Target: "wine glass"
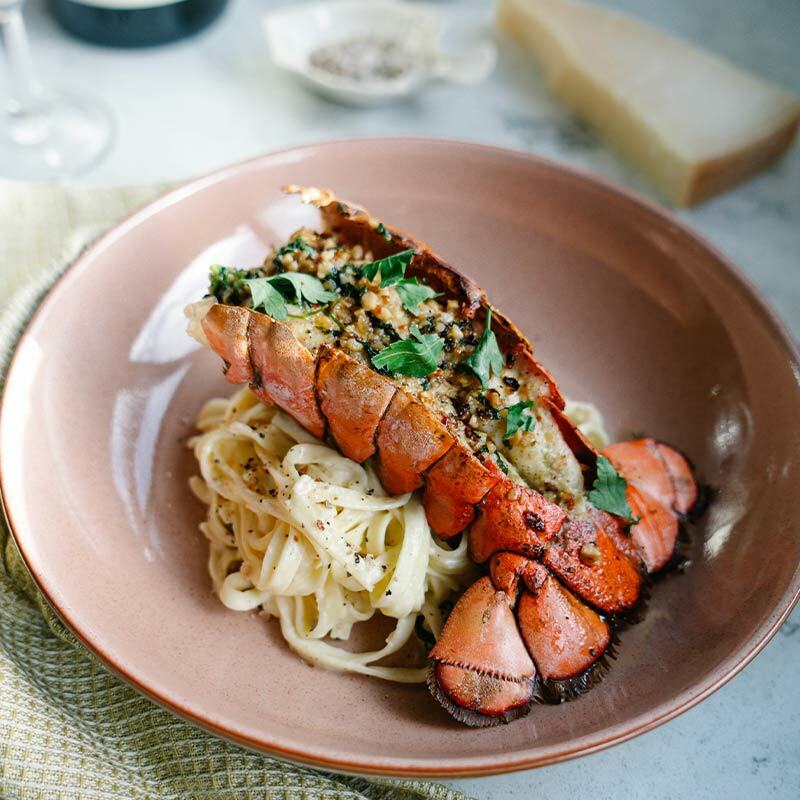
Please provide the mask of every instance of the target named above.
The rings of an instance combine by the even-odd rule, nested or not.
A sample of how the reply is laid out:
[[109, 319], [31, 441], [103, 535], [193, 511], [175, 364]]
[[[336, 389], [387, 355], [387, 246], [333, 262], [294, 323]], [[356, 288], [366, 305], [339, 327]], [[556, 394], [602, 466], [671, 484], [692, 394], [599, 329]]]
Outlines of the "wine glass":
[[34, 69], [22, 14], [23, 0], [0, 0], [0, 29], [8, 68], [10, 93], [5, 105], [5, 114], [0, 108], [0, 177], [44, 181], [68, 177], [86, 171], [105, 154], [112, 140], [112, 119], [103, 106], [82, 97], [48, 91], [39, 83]]

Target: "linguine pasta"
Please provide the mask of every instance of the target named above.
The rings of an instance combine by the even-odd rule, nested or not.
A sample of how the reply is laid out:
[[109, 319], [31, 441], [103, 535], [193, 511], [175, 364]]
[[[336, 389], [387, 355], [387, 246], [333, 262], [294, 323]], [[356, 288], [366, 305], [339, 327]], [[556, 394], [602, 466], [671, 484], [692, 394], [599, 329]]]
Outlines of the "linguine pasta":
[[[210, 543], [209, 568], [214, 589], [225, 606], [236, 611], [259, 608], [279, 620], [283, 636], [291, 648], [311, 664], [403, 682], [424, 681], [427, 669], [385, 666], [377, 662], [401, 650], [411, 638], [419, 614], [429, 632], [437, 638], [443, 623], [440, 606], [472, 578], [465, 535], [454, 549], [433, 537], [417, 495], [387, 496], [370, 467], [356, 463], [314, 437], [283, 412], [263, 404], [246, 388], [229, 399], [212, 399], [202, 408], [197, 423], [201, 433], [191, 441], [202, 475], [191, 479], [192, 491], [208, 506], [207, 520], [199, 526]], [[397, 621], [383, 648], [354, 654], [324, 640], [349, 638], [353, 624], [370, 619], [377, 612]]]

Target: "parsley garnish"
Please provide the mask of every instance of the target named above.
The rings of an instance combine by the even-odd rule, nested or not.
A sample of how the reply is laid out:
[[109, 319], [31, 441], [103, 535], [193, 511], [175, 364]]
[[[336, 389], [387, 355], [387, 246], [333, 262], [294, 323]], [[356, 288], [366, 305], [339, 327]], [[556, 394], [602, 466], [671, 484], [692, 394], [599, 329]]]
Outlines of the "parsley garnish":
[[395, 286], [404, 308], [415, 315], [418, 311], [419, 304], [424, 301], [441, 295], [427, 286], [420, 283], [416, 278], [406, 279], [404, 275], [414, 255], [414, 250], [411, 249], [362, 265], [361, 269], [364, 276], [371, 281], [380, 273], [381, 280], [380, 284], [381, 288]]
[[504, 359], [497, 342], [495, 334], [491, 329], [491, 308], [487, 308], [485, 324], [483, 334], [474, 351], [463, 363], [470, 368], [480, 381], [483, 388], [487, 388], [491, 374], [499, 374], [504, 366]]
[[254, 311], [260, 307], [262, 307], [265, 313], [277, 320], [286, 320], [288, 313], [286, 302], [282, 294], [276, 289], [271, 284], [270, 278], [260, 278], [251, 280], [245, 281], [250, 290], [252, 298]]
[[379, 272], [381, 277], [381, 287], [387, 287], [396, 284], [404, 278], [405, 271], [414, 256], [414, 250], [409, 249], [375, 261], [367, 263], [361, 266], [362, 273], [370, 281], [374, 279]]
[[597, 461], [597, 475], [592, 488], [588, 495], [590, 501], [599, 508], [624, 519], [630, 524], [638, 523], [639, 519], [634, 517], [626, 496], [627, 482], [616, 470], [609, 460], [605, 456], [599, 455]]
[[379, 370], [387, 370], [409, 376], [423, 378], [437, 369], [443, 345], [443, 341], [436, 334], [422, 334], [415, 324], [411, 330], [411, 336], [407, 339], [396, 342], [386, 347], [371, 357], [372, 364]]
[[290, 285], [291, 291], [298, 302], [319, 303], [325, 303], [337, 299], [338, 295], [334, 292], [326, 290], [320, 280], [311, 275], [297, 272], [288, 272], [269, 277], [265, 280], [271, 280], [282, 293], [286, 294], [286, 282]]
[[303, 273], [287, 272], [275, 275], [244, 281], [250, 290], [252, 297], [254, 310], [261, 306], [268, 315], [280, 321], [288, 317], [287, 300], [294, 300], [298, 304], [328, 303], [339, 296], [334, 292], [328, 291], [316, 277]]
[[441, 295], [426, 285], [420, 284], [416, 278], [401, 280], [394, 285], [404, 308], [413, 314], [417, 314], [419, 310], [419, 304], [424, 301]]
[[509, 439], [519, 430], [526, 432], [532, 431], [536, 423], [536, 418], [530, 410], [534, 405], [534, 401], [523, 401], [508, 407], [506, 418], [506, 428], [504, 439]]
[[379, 222], [375, 229], [378, 234], [388, 241], [391, 241], [392, 236], [386, 228], [383, 222]]

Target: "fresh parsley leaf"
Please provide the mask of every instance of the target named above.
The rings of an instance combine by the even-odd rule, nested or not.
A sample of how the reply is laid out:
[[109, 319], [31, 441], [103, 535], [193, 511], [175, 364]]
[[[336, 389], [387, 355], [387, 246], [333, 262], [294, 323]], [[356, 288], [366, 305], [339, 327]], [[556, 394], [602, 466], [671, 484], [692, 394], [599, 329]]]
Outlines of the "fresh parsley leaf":
[[379, 370], [383, 369], [409, 376], [423, 378], [437, 369], [439, 360], [443, 346], [443, 341], [435, 334], [422, 334], [415, 324], [411, 330], [411, 336], [407, 339], [396, 342], [386, 347], [371, 357], [372, 364]]
[[373, 261], [362, 265], [361, 269], [363, 276], [367, 278], [367, 280], [372, 281], [378, 273], [380, 269], [380, 261]]
[[316, 256], [316, 250], [301, 237], [297, 236], [287, 244], [278, 249], [273, 260], [277, 267], [282, 268], [283, 266], [281, 262], [280, 257], [284, 255], [297, 252], [301, 252], [310, 257]]
[[506, 428], [504, 439], [509, 439], [519, 430], [526, 432], [532, 431], [536, 423], [536, 418], [530, 410], [534, 405], [534, 401], [522, 401], [508, 407], [506, 418]]
[[288, 317], [287, 301], [294, 301], [298, 304], [305, 303], [328, 303], [338, 298], [337, 293], [326, 290], [320, 281], [315, 277], [307, 274], [287, 272], [260, 278], [243, 281], [249, 287], [252, 297], [254, 310], [262, 306], [266, 314], [278, 320], [284, 320]]
[[495, 452], [494, 457], [495, 457], [495, 461], [502, 472], [506, 475], [508, 475], [508, 466], [505, 461], [501, 456], [499, 452]]
[[634, 524], [640, 520], [634, 517], [626, 496], [627, 482], [616, 470], [609, 460], [604, 456], [600, 455], [597, 460], [597, 476], [592, 489], [588, 495], [590, 501], [599, 508], [624, 519], [630, 524]]
[[386, 228], [383, 222], [379, 222], [375, 229], [378, 234], [388, 241], [391, 241], [392, 236]]
[[272, 282], [279, 291], [286, 295], [286, 283], [288, 283], [292, 294], [297, 302], [324, 303], [337, 299], [338, 295], [334, 292], [326, 290], [320, 280], [311, 275], [297, 272], [283, 272], [265, 279]]
[[491, 329], [491, 308], [487, 308], [484, 332], [473, 353], [463, 362], [479, 379], [483, 388], [487, 388], [491, 374], [498, 374], [502, 371], [504, 364], [504, 358], [499, 348], [495, 334]]
[[371, 282], [379, 272], [381, 277], [381, 287], [387, 287], [395, 284], [404, 278], [405, 271], [409, 265], [414, 255], [414, 249], [409, 249], [375, 261], [367, 263], [361, 266], [362, 273]]
[[429, 299], [440, 296], [441, 293], [436, 292], [428, 286], [419, 283], [417, 279], [403, 279], [396, 283], [395, 286], [404, 308], [414, 314], [418, 313], [420, 303]]
[[288, 311], [286, 301], [283, 295], [275, 288], [272, 285], [270, 277], [266, 277], [244, 281], [250, 289], [252, 298], [254, 311], [261, 306], [267, 315], [277, 320], [285, 320], [288, 315]]

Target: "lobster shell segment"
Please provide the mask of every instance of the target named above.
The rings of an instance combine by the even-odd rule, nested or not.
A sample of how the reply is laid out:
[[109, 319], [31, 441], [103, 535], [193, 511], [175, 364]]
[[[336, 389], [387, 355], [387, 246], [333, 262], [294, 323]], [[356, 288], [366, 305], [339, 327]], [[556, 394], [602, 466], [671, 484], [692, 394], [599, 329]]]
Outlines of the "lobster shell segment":
[[679, 521], [676, 515], [644, 492], [640, 492], [634, 484], [629, 484], [625, 494], [634, 517], [640, 520], [630, 528], [630, 537], [639, 552], [648, 572], [658, 572], [668, 564], [675, 552], [677, 539], [679, 534]]
[[643, 581], [642, 577], [631, 560], [620, 551], [605, 531], [590, 519], [571, 519], [564, 524], [558, 535], [547, 544], [541, 560], [565, 585], [596, 608], [606, 613], [620, 613], [631, 609], [638, 601]]
[[566, 589], [539, 563], [530, 562], [534, 580], [526, 580], [527, 589], [521, 593], [517, 614], [518, 622], [523, 639], [542, 677], [549, 680], [566, 680], [580, 675], [590, 668], [603, 654], [611, 641], [610, 628], [594, 611], [585, 605]]
[[578, 676], [585, 672], [603, 655], [611, 640], [610, 628], [600, 616], [584, 604], [565, 588], [539, 563], [515, 554], [505, 552], [494, 555], [490, 564], [490, 574], [495, 587], [508, 595], [512, 603], [519, 593], [519, 603], [516, 612], [518, 625], [524, 642], [541, 677], [547, 680], [567, 680]]
[[549, 398], [545, 398], [544, 402], [563, 437], [565, 442], [583, 468], [585, 481], [589, 484], [594, 481], [596, 474], [597, 451], [588, 439], [582, 432], [565, 414], [562, 407], [560, 407]]
[[470, 557], [477, 563], [483, 563], [496, 552], [509, 551], [532, 558], [540, 556], [546, 543], [558, 533], [567, 517], [562, 509], [534, 490], [503, 478], [486, 494], [479, 507], [480, 512], [470, 532]]
[[[214, 304], [202, 320], [203, 330], [212, 346], [218, 353], [217, 344], [226, 352], [223, 356], [231, 365], [227, 373], [228, 380], [234, 381], [231, 374], [235, 367], [237, 376], [246, 372], [245, 361], [250, 365], [250, 381], [255, 391], [291, 415], [311, 433], [320, 438], [325, 434], [326, 425], [317, 403], [315, 387], [316, 362], [310, 351], [299, 342], [288, 327], [264, 314], [255, 313], [238, 307]], [[241, 313], [248, 316], [243, 324]]]
[[649, 572], [659, 571], [667, 565], [674, 554], [679, 531], [679, 521], [691, 512], [698, 498], [698, 485], [691, 466], [682, 454], [670, 446], [651, 438], [641, 438], [608, 446], [603, 453], [628, 483], [626, 496], [634, 517], [640, 520], [630, 528], [630, 534]]
[[600, 509], [595, 508], [589, 512], [588, 516], [596, 526], [601, 528], [607, 534], [619, 551], [628, 557], [640, 572], [647, 571], [641, 553], [641, 548], [635, 541], [622, 519]]
[[247, 383], [252, 385], [256, 381], [250, 359], [248, 330], [252, 314], [248, 310], [241, 307], [217, 304], [212, 306], [202, 320], [201, 325], [211, 348], [225, 361], [224, 373], [227, 380], [235, 384]]
[[317, 395], [320, 408], [328, 423], [329, 431], [343, 455], [361, 463], [376, 452], [375, 433], [396, 391], [396, 387], [389, 381], [354, 359], [333, 348], [322, 347], [318, 356], [317, 379]]
[[[629, 528], [630, 533], [623, 530], [619, 519], [596, 509], [594, 515], [616, 546], [636, 564], [644, 566], [649, 573], [657, 572], [666, 567], [674, 554], [679, 533], [679, 521], [690, 513], [698, 500], [699, 488], [691, 466], [688, 461], [679, 451], [664, 443], [651, 438], [641, 438], [610, 445], [601, 452], [627, 482], [626, 496], [634, 518], [640, 520]], [[551, 402], [545, 401], [566, 442], [583, 467], [585, 480], [589, 483], [595, 479], [598, 454], [592, 445], [574, 424]]]
[[512, 609], [513, 603], [504, 592], [496, 590], [489, 576], [485, 576], [474, 583], [460, 598], [450, 614], [440, 637], [429, 654], [433, 660], [470, 669], [480, 673], [517, 681], [534, 678], [535, 667], [520, 637]]
[[499, 552], [492, 557], [489, 567], [492, 582], [497, 589], [506, 593], [512, 603], [516, 602], [520, 580], [524, 581], [534, 592], [541, 583], [541, 574], [534, 570], [534, 562], [523, 556], [509, 552]]
[[431, 691], [447, 710], [458, 719], [472, 726], [485, 726], [509, 721], [526, 713], [533, 699], [535, 667], [522, 641], [513, 612], [513, 603], [504, 591], [496, 591], [489, 576], [484, 576], [471, 586], [459, 600], [450, 615], [439, 639], [429, 654], [434, 663], [428, 681]]
[[602, 451], [620, 473], [643, 494], [648, 496], [668, 510], [680, 515], [686, 515], [695, 503], [698, 495], [698, 488], [690, 465], [683, 455], [668, 445], [650, 438], [642, 438], [610, 445]]
[[655, 449], [670, 476], [675, 494], [672, 509], [680, 515], [685, 516], [691, 514], [697, 503], [699, 495], [699, 488], [692, 466], [684, 455], [678, 450], [663, 442], [655, 441]]
[[435, 533], [443, 538], [451, 537], [466, 528], [475, 518], [475, 506], [493, 487], [498, 481], [500, 476], [491, 471], [466, 448], [460, 442], [456, 442], [448, 452], [427, 471], [426, 484], [423, 502], [429, 524]]
[[424, 406], [403, 390], [397, 389], [377, 428], [376, 441], [378, 457], [376, 472], [381, 483], [390, 494], [400, 494], [412, 491], [422, 486], [424, 482], [423, 473], [452, 447], [454, 440], [443, 424]]

